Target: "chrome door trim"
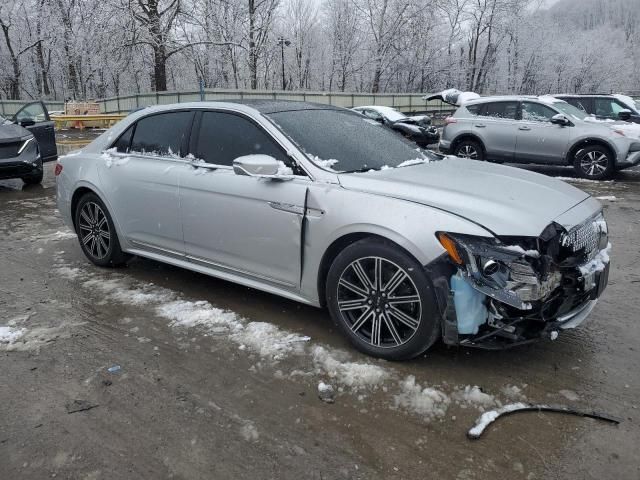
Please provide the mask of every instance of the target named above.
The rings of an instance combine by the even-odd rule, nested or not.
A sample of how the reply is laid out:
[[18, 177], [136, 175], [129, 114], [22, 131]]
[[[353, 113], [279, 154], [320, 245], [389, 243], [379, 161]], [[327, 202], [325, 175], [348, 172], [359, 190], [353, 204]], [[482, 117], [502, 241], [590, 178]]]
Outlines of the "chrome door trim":
[[160, 247], [144, 242], [139, 241], [137, 240], [129, 239], [129, 241], [132, 245], [144, 248], [150, 250], [155, 251], [172, 256], [172, 257], [183, 258], [186, 256], [185, 253]]
[[260, 275], [231, 267], [208, 260], [201, 257], [190, 255], [172, 250], [159, 247], [148, 243], [135, 240], [129, 240], [132, 245], [154, 252], [167, 255], [174, 258], [184, 259], [207, 266], [223, 270], [242, 275], [246, 277], [258, 279], [289, 287], [296, 287], [296, 284], [277, 280], [267, 276]]
[[287, 204], [278, 202], [268, 202], [269, 206], [274, 209], [282, 211], [299, 215], [304, 215], [305, 211], [304, 206], [300, 206], [291, 204]]
[[201, 257], [190, 255], [183, 255], [188, 260], [200, 264], [242, 275], [246, 277], [254, 278], [289, 287], [297, 287], [296, 284], [274, 279], [270, 277], [257, 274], [218, 263], [212, 261]]

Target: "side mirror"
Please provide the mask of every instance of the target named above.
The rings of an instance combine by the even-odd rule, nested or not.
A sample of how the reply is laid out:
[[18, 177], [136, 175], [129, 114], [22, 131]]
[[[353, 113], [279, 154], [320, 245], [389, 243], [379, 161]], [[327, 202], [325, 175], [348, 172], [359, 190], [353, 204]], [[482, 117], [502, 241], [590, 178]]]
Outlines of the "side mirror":
[[31, 118], [25, 118], [18, 121], [18, 124], [23, 127], [28, 127], [32, 126], [36, 124], [35, 120]]
[[623, 121], [629, 121], [631, 117], [631, 111], [626, 109], [622, 110], [618, 113], [618, 118]]
[[571, 124], [569, 120], [565, 115], [561, 114], [556, 114], [550, 120], [552, 124], [563, 126], [567, 126]]
[[268, 155], [259, 154], [238, 157], [233, 162], [233, 166], [234, 172], [238, 175], [242, 175], [256, 177], [272, 178], [277, 177], [280, 165], [276, 159]]

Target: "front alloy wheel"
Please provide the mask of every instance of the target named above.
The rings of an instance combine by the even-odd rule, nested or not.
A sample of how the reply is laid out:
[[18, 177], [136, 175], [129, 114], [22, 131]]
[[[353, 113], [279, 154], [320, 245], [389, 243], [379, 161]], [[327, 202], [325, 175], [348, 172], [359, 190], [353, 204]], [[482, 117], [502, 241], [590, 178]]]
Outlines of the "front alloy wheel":
[[336, 258], [331, 266], [327, 279], [326, 292], [327, 305], [336, 324], [357, 348], [367, 354], [389, 359], [404, 359], [411, 358], [425, 351], [437, 340], [440, 332], [435, 297], [432, 285], [423, 268], [416, 260], [392, 243], [376, 238], [368, 238], [354, 243], [344, 249]]
[[418, 290], [406, 271], [391, 261], [378, 257], [367, 257], [355, 260], [342, 272], [337, 289], [338, 308], [343, 318], [353, 333], [359, 336], [361, 340], [375, 347], [387, 348], [400, 346], [408, 341], [416, 332], [420, 322], [422, 305]]
[[580, 150], [576, 155], [574, 162], [574, 168], [580, 177], [595, 180], [600, 180], [610, 177], [614, 170], [614, 163], [612, 155], [608, 150], [601, 146], [596, 145]]

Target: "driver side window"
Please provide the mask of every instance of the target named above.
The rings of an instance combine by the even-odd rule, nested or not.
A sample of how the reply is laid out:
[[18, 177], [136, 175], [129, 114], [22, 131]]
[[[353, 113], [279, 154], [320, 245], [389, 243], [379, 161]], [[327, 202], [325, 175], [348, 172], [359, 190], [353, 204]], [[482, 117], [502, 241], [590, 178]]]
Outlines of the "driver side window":
[[194, 155], [199, 159], [211, 164], [225, 166], [232, 166], [235, 159], [242, 156], [257, 154], [268, 155], [280, 161], [293, 170], [295, 175], [301, 175], [300, 170], [269, 134], [251, 121], [239, 115], [222, 112], [203, 112], [201, 117], [200, 126], [197, 136]]
[[526, 121], [541, 122], [550, 122], [551, 120], [557, 113], [556, 111], [544, 105], [538, 103], [528, 102], [523, 102], [522, 107], [522, 119]]

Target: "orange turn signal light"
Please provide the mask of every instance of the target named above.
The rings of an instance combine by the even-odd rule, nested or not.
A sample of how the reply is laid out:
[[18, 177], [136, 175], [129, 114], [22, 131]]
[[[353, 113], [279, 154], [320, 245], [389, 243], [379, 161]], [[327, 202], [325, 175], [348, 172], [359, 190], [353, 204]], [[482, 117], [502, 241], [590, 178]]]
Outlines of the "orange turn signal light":
[[461, 265], [464, 263], [458, 251], [455, 243], [451, 237], [444, 233], [441, 232], [437, 234], [438, 239], [447, 252], [451, 258], [456, 264]]

